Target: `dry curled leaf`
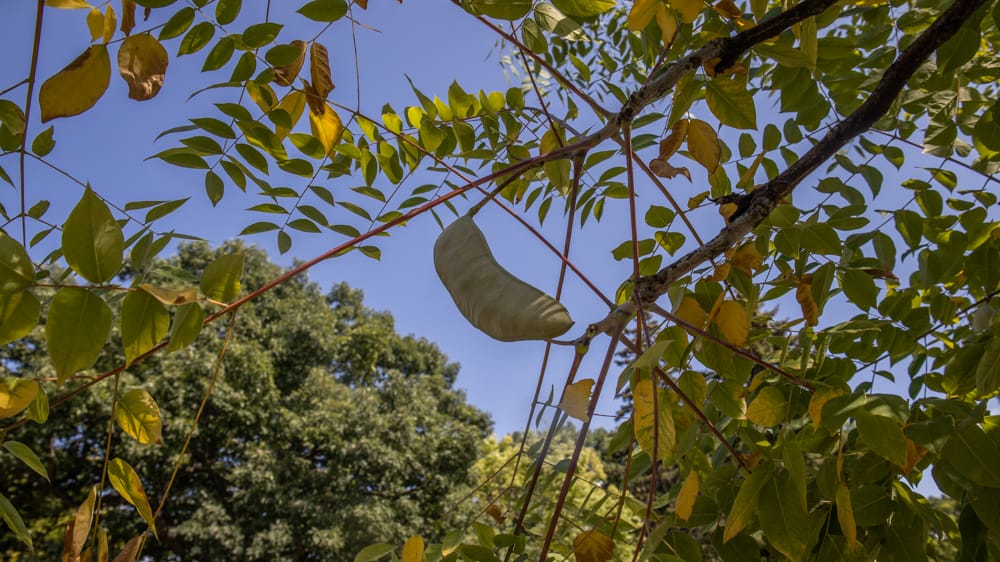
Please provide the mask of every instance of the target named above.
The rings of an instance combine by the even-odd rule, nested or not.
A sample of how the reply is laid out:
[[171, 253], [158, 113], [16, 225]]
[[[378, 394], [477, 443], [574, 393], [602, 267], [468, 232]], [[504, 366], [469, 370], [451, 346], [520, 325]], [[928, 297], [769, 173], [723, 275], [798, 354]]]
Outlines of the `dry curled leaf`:
[[135, 13], [136, 5], [133, 0], [122, 0], [122, 18], [120, 24], [120, 29], [127, 37], [135, 25]]
[[282, 86], [289, 86], [294, 82], [298, 75], [304, 62], [306, 49], [306, 43], [301, 40], [293, 40], [290, 44], [300, 49], [298, 57], [292, 62], [286, 65], [274, 68], [274, 82]]
[[310, 67], [311, 83], [316, 95], [325, 102], [330, 92], [335, 88], [332, 78], [327, 49], [321, 43], [313, 42], [310, 48]]
[[123, 41], [118, 53], [118, 65], [119, 73], [128, 85], [130, 98], [140, 101], [148, 100], [156, 96], [162, 86], [168, 64], [168, 54], [160, 42], [149, 34], [140, 34], [135, 36], [129, 36]]
[[672, 179], [678, 175], [682, 175], [691, 181], [691, 176], [688, 169], [675, 167], [667, 162], [659, 159], [652, 159], [649, 164], [650, 170], [656, 175], [668, 179]]

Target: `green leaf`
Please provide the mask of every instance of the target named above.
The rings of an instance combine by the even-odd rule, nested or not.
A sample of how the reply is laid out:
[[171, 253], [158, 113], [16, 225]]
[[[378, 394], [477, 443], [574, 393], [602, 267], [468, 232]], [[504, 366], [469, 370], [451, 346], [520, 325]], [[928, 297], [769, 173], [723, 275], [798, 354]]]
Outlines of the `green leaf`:
[[341, 19], [347, 12], [348, 6], [345, 0], [314, 0], [307, 3], [297, 10], [297, 12], [312, 20], [322, 22], [331, 22]]
[[224, 182], [214, 171], [207, 171], [205, 178], [205, 191], [213, 207], [221, 200], [224, 194]]
[[6, 497], [0, 494], [0, 516], [2, 516], [10, 530], [14, 533], [17, 539], [25, 543], [30, 550], [34, 547], [29, 533], [20, 515]]
[[280, 32], [283, 26], [277, 23], [270, 22], [266, 23], [255, 24], [247, 27], [242, 36], [244, 43], [251, 48], [257, 48], [262, 47], [272, 42]]
[[805, 560], [812, 541], [808, 512], [801, 507], [793, 488], [787, 480], [780, 482], [771, 478], [759, 493], [758, 503], [759, 521], [764, 538], [780, 552], [791, 560]]
[[124, 238], [121, 228], [112, 215], [108, 207], [88, 186], [80, 200], [70, 214], [64, 225], [62, 238], [63, 252], [67, 262], [73, 270], [92, 283], [104, 283], [110, 281], [120, 270], [124, 256]]
[[766, 386], [759, 391], [757, 395], [748, 406], [746, 414], [747, 419], [756, 424], [766, 427], [773, 427], [786, 420], [788, 404], [784, 393], [775, 386]]
[[161, 341], [168, 331], [170, 319], [166, 307], [154, 296], [143, 290], [130, 291], [123, 300], [120, 317], [120, 331], [126, 359], [126, 367]]
[[4, 345], [28, 335], [38, 324], [41, 305], [39, 300], [31, 293], [27, 291], [8, 295], [0, 295], [0, 345]]
[[220, 39], [209, 52], [203, 65], [201, 70], [204, 72], [219, 69], [229, 62], [235, 51], [236, 43], [232, 37], [227, 36]]
[[27, 418], [40, 424], [44, 424], [47, 420], [49, 415], [49, 404], [48, 399], [43, 387], [39, 386], [39, 390], [32, 401], [28, 408]]
[[977, 143], [980, 143], [987, 148], [994, 151], [1000, 151], [1000, 99], [997, 99], [979, 118], [974, 128], [973, 135]]
[[854, 269], [850, 269], [843, 272], [840, 284], [840, 286], [849, 300], [864, 310], [877, 307], [878, 289], [871, 276], [859, 270]]
[[222, 121], [214, 118], [195, 118], [190, 120], [193, 123], [204, 130], [217, 136], [228, 139], [236, 139], [237, 137], [234, 131], [229, 125]]
[[190, 303], [177, 308], [171, 327], [169, 343], [167, 347], [167, 352], [173, 352], [188, 346], [197, 338], [203, 326], [204, 316], [203, 308], [197, 303]]
[[242, 4], [242, 0], [219, 0], [216, 6], [216, 12], [215, 10], [217, 24], [226, 25], [233, 22], [240, 12]]
[[210, 42], [213, 37], [215, 32], [215, 28], [211, 22], [200, 22], [189, 30], [182, 40], [178, 50], [178, 56], [195, 53], [201, 49]]
[[395, 549], [392, 545], [379, 543], [377, 544], [370, 545], [362, 549], [355, 557], [354, 562], [369, 562], [381, 559], [393, 552]]
[[111, 484], [124, 499], [136, 508], [141, 517], [146, 521], [155, 536], [156, 530], [151, 509], [140, 479], [137, 473], [127, 462], [120, 458], [115, 458], [108, 464], [108, 477]]
[[976, 388], [979, 393], [984, 396], [992, 394], [996, 389], [1000, 388], [1000, 323], [998, 323], [989, 344], [987, 346], [985, 351], [980, 358], [976, 370]]
[[240, 279], [242, 275], [244, 263], [244, 256], [242, 252], [222, 255], [206, 267], [201, 276], [200, 283], [200, 288], [203, 294], [210, 299], [220, 302], [229, 302], [238, 297], [240, 292]]
[[753, 98], [743, 80], [718, 77], [706, 83], [705, 99], [711, 112], [724, 124], [740, 129], [756, 129], [756, 112]]
[[954, 468], [957, 472], [977, 485], [1000, 489], [1000, 444], [997, 439], [997, 431], [992, 431], [989, 435], [978, 424], [970, 424], [959, 429], [947, 442], [941, 452], [941, 460]]
[[980, 28], [983, 16], [979, 15], [968, 18], [955, 34], [951, 38], [938, 48], [936, 52], [938, 71], [943, 76], [954, 75], [958, 68], [970, 61], [974, 57], [980, 46], [981, 39]]
[[186, 6], [176, 12], [164, 25], [161, 29], [158, 37], [161, 41], [178, 36], [188, 30], [194, 20], [195, 12], [192, 7]]
[[162, 431], [162, 419], [157, 405], [153, 399], [144, 389], [133, 389], [124, 393], [119, 399], [116, 405], [115, 418], [119, 426], [129, 435], [143, 444], [158, 444], [162, 443], [161, 435]]
[[898, 466], [905, 466], [907, 457], [906, 448], [906, 439], [898, 422], [895, 419], [862, 411], [856, 414], [857, 429], [860, 437], [874, 453]]
[[55, 145], [55, 141], [53, 137], [54, 131], [54, 126], [50, 126], [36, 136], [32, 143], [31, 150], [33, 153], [40, 157], [44, 157], [51, 152]]
[[25, 117], [23, 112], [19, 106], [13, 102], [4, 99], [0, 99], [0, 121], [9, 129], [12, 134], [18, 135], [24, 132], [25, 126]]
[[596, 16], [614, 9], [616, 5], [616, 0], [552, 0], [552, 4], [562, 12], [571, 17], [576, 17], [583, 18]]
[[112, 322], [111, 309], [103, 300], [86, 289], [73, 287], [65, 287], [57, 292], [51, 303], [46, 321], [46, 340], [50, 357], [55, 368], [59, 384], [63, 383], [69, 376], [92, 366], [96, 361], [110, 333]]
[[759, 467], [746, 478], [737, 493], [731, 509], [727, 518], [723, 537], [723, 541], [727, 542], [740, 533], [750, 521], [757, 507], [758, 498], [764, 485], [773, 481], [770, 470], [765, 467]]
[[489, 17], [511, 21], [519, 19], [523, 17], [531, 10], [532, 4], [532, 0], [471, 0], [467, 3], [473, 14], [484, 15]]
[[30, 406], [33, 401], [40, 390], [40, 386], [37, 381], [25, 378], [7, 377], [2, 377], [0, 380], [0, 418], [7, 418], [15, 416]]
[[15, 441], [6, 441], [2, 444], [7, 450], [20, 460], [27, 466], [47, 480], [50, 480], [46, 470], [43, 464], [35, 453], [25, 444]]
[[183, 148], [172, 148], [157, 153], [154, 157], [159, 158], [170, 164], [180, 167], [195, 169], [209, 169], [209, 165], [195, 150], [185, 147]]
[[35, 282], [34, 267], [29, 256], [23, 246], [0, 229], [0, 294], [9, 295], [21, 292]]

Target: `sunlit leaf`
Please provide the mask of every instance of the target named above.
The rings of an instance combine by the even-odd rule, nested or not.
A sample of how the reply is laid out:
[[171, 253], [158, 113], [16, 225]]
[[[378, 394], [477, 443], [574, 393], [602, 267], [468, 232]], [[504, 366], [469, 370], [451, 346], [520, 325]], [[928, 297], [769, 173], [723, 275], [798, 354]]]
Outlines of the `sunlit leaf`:
[[8, 418], [16, 415], [28, 408], [39, 391], [40, 387], [36, 381], [24, 378], [2, 377], [0, 380], [0, 418]]
[[91, 46], [67, 66], [44, 82], [40, 88], [38, 101], [41, 109], [41, 121], [46, 122], [55, 118], [80, 114], [92, 107], [101, 97], [110, 83], [111, 65], [107, 48], [104, 44]]
[[297, 12], [315, 21], [326, 22], [332, 22], [341, 18], [347, 13], [348, 7], [345, 0], [314, 0], [307, 3], [297, 10]]
[[110, 333], [112, 321], [111, 308], [99, 297], [84, 288], [65, 287], [57, 292], [51, 303], [46, 321], [46, 340], [50, 355], [60, 384], [76, 372], [89, 368], [94, 364]]
[[143, 444], [157, 444], [161, 443], [162, 422], [160, 412], [156, 403], [146, 391], [141, 389], [133, 389], [124, 393], [117, 402], [115, 412], [115, 418], [120, 427], [129, 435]]
[[684, 521], [688, 521], [691, 517], [695, 501], [699, 493], [700, 481], [697, 471], [691, 470], [685, 479], [678, 494], [675, 506], [675, 512], [678, 518]]
[[[756, 129], [756, 112], [753, 98], [748, 90], [744, 81], [737, 79], [720, 77], [711, 80], [706, 83], [705, 99], [711, 112], [724, 124], [739, 129]], [[701, 2], [697, 3], [701, 6]]]
[[17, 441], [8, 440], [3, 443], [4, 448], [20, 460], [27, 466], [47, 480], [50, 480], [47, 471], [41, 461], [31, 448], [24, 444]]
[[163, 83], [168, 64], [168, 55], [166, 50], [155, 38], [148, 34], [139, 34], [134, 36], [129, 36], [122, 42], [118, 52], [118, 68], [123, 80], [129, 85], [129, 98], [141, 101], [151, 99], [158, 93]]
[[64, 223], [62, 241], [65, 258], [70, 267], [84, 278], [94, 283], [103, 283], [111, 280], [120, 270], [124, 256], [124, 237], [120, 226], [111, 213], [107, 205], [88, 187]]
[[310, 46], [310, 77], [313, 90], [320, 101], [325, 101], [330, 93], [334, 88], [328, 54], [326, 47], [317, 42], [313, 42]]
[[[676, 433], [672, 411], [673, 407], [669, 400], [667, 390], [658, 388], [654, 410], [654, 389], [653, 382], [649, 379], [644, 379], [637, 382], [633, 387], [633, 429], [636, 440], [641, 448], [652, 455], [653, 450], [657, 452], [657, 458], [662, 459], [669, 455], [674, 449], [676, 441]], [[656, 447], [654, 450], [654, 439]]]
[[715, 318], [715, 322], [726, 341], [737, 346], [744, 346], [747, 342], [750, 330], [750, 318], [744, 307], [741, 303], [734, 301], [725, 301], [721, 305]]
[[34, 266], [27, 252], [22, 245], [8, 235], [0, 229], [0, 294], [9, 295], [20, 293], [35, 282]]
[[696, 119], [691, 119], [688, 127], [687, 138], [688, 149], [694, 159], [704, 166], [711, 175], [720, 164], [721, 150], [719, 140], [714, 128], [706, 122]]
[[861, 412], [856, 416], [857, 430], [860, 438], [878, 455], [899, 466], [904, 466], [906, 462], [906, 439], [898, 422], [891, 418], [866, 412]]
[[611, 560], [614, 554], [614, 544], [612, 539], [608, 536], [595, 529], [591, 529], [581, 533], [573, 540], [573, 551], [576, 562], [607, 562]]
[[703, 2], [694, 0], [669, 0], [669, 5], [680, 13], [683, 23], [692, 23], [705, 6]]
[[615, 8], [617, 3], [616, 0], [552, 0], [552, 4], [567, 16], [581, 18], [586, 18], [596, 16], [607, 12]]
[[474, 14], [479, 14], [498, 19], [509, 20], [516, 20], [522, 18], [531, 10], [532, 6], [531, 0], [469, 0], [468, 5]]
[[203, 326], [204, 315], [204, 311], [198, 303], [194, 302], [179, 307], [175, 313], [170, 332], [170, 340], [166, 350], [170, 352], [176, 351], [190, 345], [197, 338]]
[[141, 481], [137, 473], [127, 462], [120, 458], [114, 458], [108, 465], [108, 479], [116, 491], [129, 503], [134, 506], [140, 515], [156, 536], [156, 529], [151, 509]]
[[662, 4], [662, 0], [635, 0], [629, 12], [627, 20], [627, 28], [633, 31], [641, 31], [651, 22], [655, 15], [657, 10]]
[[331, 107], [326, 106], [323, 113], [319, 116], [310, 109], [310, 122], [312, 135], [321, 142], [323, 147], [328, 155], [333, 155], [336, 146], [340, 141], [343, 135], [344, 129], [342, 122], [336, 112]]
[[785, 395], [775, 386], [766, 386], [759, 391], [757, 395], [748, 405], [746, 415], [747, 419], [756, 424], [766, 427], [774, 427], [783, 422], [787, 416], [788, 404]]
[[244, 257], [243, 252], [221, 255], [207, 266], [202, 273], [199, 285], [202, 293], [210, 299], [221, 302], [230, 302], [240, 295], [240, 279], [243, 273]]
[[163, 303], [157, 297], [146, 291], [130, 291], [123, 300], [120, 316], [120, 332], [127, 366], [159, 343], [167, 334], [169, 327], [169, 314]]
[[392, 545], [379, 543], [370, 545], [360, 550], [354, 559], [354, 562], [370, 562], [381, 559], [393, 552], [395, 550]]
[[590, 390], [594, 383], [594, 379], [582, 379], [567, 386], [559, 403], [559, 408], [566, 412], [570, 416], [582, 421], [590, 421], [587, 412], [590, 400]]
[[424, 559], [424, 542], [419, 535], [413, 535], [407, 540], [402, 549], [402, 555], [401, 553], [402, 562], [422, 562]]

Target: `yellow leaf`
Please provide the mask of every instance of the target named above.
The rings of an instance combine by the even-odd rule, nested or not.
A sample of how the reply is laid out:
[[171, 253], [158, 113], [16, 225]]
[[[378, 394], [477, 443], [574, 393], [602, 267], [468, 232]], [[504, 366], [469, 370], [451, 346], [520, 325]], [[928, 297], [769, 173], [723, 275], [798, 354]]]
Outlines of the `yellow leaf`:
[[104, 16], [98, 8], [94, 7], [89, 12], [87, 16], [86, 21], [91, 37], [91, 41], [93, 42], [102, 37], [104, 32]]
[[665, 44], [669, 44], [676, 35], [678, 28], [678, 24], [676, 19], [662, 3], [657, 7], [656, 18], [657, 25], [661, 31], [662, 39]]
[[746, 416], [748, 420], [758, 425], [766, 427], [773, 427], [784, 421], [787, 413], [788, 404], [784, 394], [777, 388], [772, 386], [768, 386], [761, 389], [760, 391], [747, 408]]
[[541, 155], [546, 154], [564, 145], [561, 131], [550, 128], [543, 135], [540, 141], [539, 150]]
[[811, 290], [811, 283], [802, 282], [798, 284], [796, 291], [796, 300], [799, 302], [804, 318], [808, 325], [813, 326], [817, 325], [819, 312], [817, 304], [813, 298]]
[[683, 298], [674, 312], [674, 315], [689, 324], [699, 329], [704, 329], [707, 323], [708, 313], [705, 311], [694, 297], [687, 296]]
[[712, 274], [706, 277], [706, 280], [710, 282], [718, 282], [727, 279], [732, 267], [730, 263], [726, 262], [715, 268]]
[[698, 194], [692, 197], [690, 197], [687, 203], [687, 209], [691, 210], [701, 205], [708, 196], [710, 192], [706, 191]]
[[837, 388], [829, 388], [816, 391], [810, 399], [808, 407], [808, 412], [814, 426], [814, 430], [818, 430], [822, 419], [822, 409], [826, 402], [836, 397], [846, 394], [845, 390]]
[[[649, 453], [657, 450], [657, 458], [662, 459], [669, 455], [674, 449], [676, 441], [676, 432], [668, 393], [662, 389], [656, 389], [656, 407], [654, 412], [654, 389], [653, 382], [649, 379], [644, 379], [633, 385], [633, 430], [636, 440], [641, 448]], [[656, 447], [654, 450], [654, 439]]]
[[154, 286], [150, 284], [140, 284], [139, 288], [148, 293], [165, 305], [181, 305], [196, 301], [198, 297], [198, 289], [193, 287], [182, 289], [167, 289]]
[[271, 111], [275, 106], [278, 98], [269, 84], [259, 84], [254, 81], [248, 81], [245, 86], [248, 95], [257, 105], [262, 111], [267, 112]]
[[32, 402], [38, 393], [40, 388], [38, 382], [24, 378], [4, 377], [0, 379], [0, 418], [7, 418], [16, 415], [28, 407]]
[[152, 36], [146, 33], [128, 37], [123, 41], [118, 53], [118, 67], [120, 74], [129, 87], [129, 98], [141, 101], [147, 100], [156, 96], [163, 84], [168, 64], [168, 55], [164, 47]]
[[282, 86], [290, 86], [295, 80], [299, 73], [304, 62], [306, 49], [306, 43], [301, 40], [294, 40], [289, 44], [299, 48], [299, 56], [293, 61], [286, 65], [274, 68], [274, 82]]
[[136, 6], [133, 0], [122, 0], [122, 11], [121, 30], [127, 37], [135, 25], [135, 10]]
[[746, 344], [750, 330], [750, 318], [743, 305], [735, 301], [725, 301], [721, 305], [715, 319], [715, 321], [726, 341], [737, 346], [742, 346]]
[[290, 120], [290, 127], [288, 128], [278, 125], [275, 128], [275, 134], [281, 140], [285, 139], [291, 130], [296, 124], [305, 110], [306, 102], [306, 93], [297, 90], [291, 92], [283, 98], [281, 102], [277, 105], [276, 109], [281, 109], [288, 113]]
[[688, 133], [688, 148], [693, 158], [705, 167], [710, 175], [718, 167], [721, 156], [721, 147], [715, 129], [708, 123], [694, 118], [690, 123]]
[[144, 389], [132, 389], [122, 395], [116, 404], [115, 417], [120, 427], [129, 435], [143, 444], [156, 444], [161, 443], [162, 419], [157, 405], [154, 400]]
[[670, 0], [669, 5], [680, 13], [683, 23], [691, 23], [697, 17], [704, 5], [703, 0]]
[[104, 18], [102, 38], [104, 43], [108, 43], [113, 37], [117, 23], [116, 13], [112, 5], [110, 3], [106, 6]]
[[140, 479], [134, 468], [121, 458], [115, 458], [110, 461], [107, 472], [109, 482], [122, 498], [135, 507], [142, 518], [149, 526], [155, 537], [157, 533], [149, 502]]
[[686, 168], [677, 168], [665, 161], [658, 159], [651, 160], [649, 165], [650, 169], [655, 175], [669, 179], [681, 175], [685, 176], [691, 182], [691, 176], [689, 170]]
[[700, 482], [698, 474], [695, 470], [691, 470], [684, 482], [678, 494], [675, 507], [675, 513], [681, 520], [686, 521], [691, 517], [693, 511], [693, 507], [699, 492]]
[[340, 141], [343, 134], [343, 125], [337, 113], [330, 106], [325, 106], [323, 113], [319, 115], [310, 110], [310, 122], [312, 134], [315, 137], [323, 144], [327, 154], [332, 156], [335, 147]]
[[738, 207], [735, 203], [725, 203], [719, 207], [719, 213], [725, 220], [728, 225], [729, 219], [736, 211]]
[[732, 0], [719, 0], [712, 8], [720, 15], [728, 19], [736, 19], [741, 17], [742, 13]]
[[407, 540], [402, 549], [402, 562], [421, 562], [424, 558], [424, 543], [421, 537], [417, 535], [413, 535]]
[[842, 482], [838, 482], [835, 494], [835, 502], [837, 509], [837, 518], [844, 535], [849, 550], [853, 550], [857, 544], [857, 532], [855, 519], [851, 502], [851, 498], [849, 488]]
[[100, 98], [107, 88], [110, 81], [111, 67], [108, 51], [106, 45], [95, 45], [90, 47], [63, 69], [43, 83], [39, 92], [39, 101], [42, 123], [52, 119], [80, 114], [92, 107]]
[[316, 94], [321, 100], [325, 101], [330, 93], [335, 87], [332, 78], [327, 49], [321, 43], [313, 42], [310, 48], [310, 61], [311, 85]]
[[573, 551], [576, 562], [607, 562], [611, 560], [614, 553], [614, 544], [611, 538], [597, 530], [592, 529], [584, 532], [577, 536], [573, 544]]
[[672, 156], [681, 145], [683, 141], [687, 136], [689, 123], [689, 119], [679, 119], [673, 126], [669, 134], [660, 141], [659, 146], [659, 153], [657, 159], [665, 162]]
[[730, 260], [732, 266], [743, 271], [749, 275], [752, 275], [754, 271], [758, 271], [762, 269], [763, 265], [763, 257], [757, 249], [755, 244], [751, 242], [743, 246], [734, 254]]
[[49, 7], [64, 9], [82, 9], [91, 8], [90, 4], [84, 0], [46, 0], [45, 5]]
[[634, 31], [642, 31], [652, 20], [659, 6], [662, 5], [662, 0], [635, 0], [627, 18], [627, 29]]
[[587, 414], [590, 398], [590, 390], [594, 383], [594, 379], [582, 379], [567, 386], [560, 401], [559, 408], [566, 412], [570, 416], [585, 422], [590, 420]]

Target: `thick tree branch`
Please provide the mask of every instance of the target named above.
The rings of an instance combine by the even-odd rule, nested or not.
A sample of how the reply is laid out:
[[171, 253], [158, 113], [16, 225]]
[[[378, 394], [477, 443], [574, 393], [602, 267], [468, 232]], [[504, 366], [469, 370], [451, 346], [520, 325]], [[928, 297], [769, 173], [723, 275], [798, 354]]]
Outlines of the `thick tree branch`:
[[784, 171], [763, 186], [746, 195], [740, 207], [741, 213], [713, 239], [652, 275], [640, 279], [636, 290], [643, 304], [653, 304], [678, 279], [689, 273], [697, 266], [718, 256], [759, 225], [802, 180], [856, 136], [867, 130], [887, 112], [911, 76], [936, 49], [953, 36], [967, 19], [984, 4], [985, 0], [957, 0], [946, 10], [898, 56], [897, 60], [887, 69], [879, 83], [861, 106], [845, 119], [830, 129], [824, 138]]

